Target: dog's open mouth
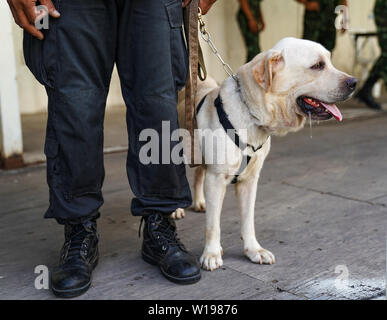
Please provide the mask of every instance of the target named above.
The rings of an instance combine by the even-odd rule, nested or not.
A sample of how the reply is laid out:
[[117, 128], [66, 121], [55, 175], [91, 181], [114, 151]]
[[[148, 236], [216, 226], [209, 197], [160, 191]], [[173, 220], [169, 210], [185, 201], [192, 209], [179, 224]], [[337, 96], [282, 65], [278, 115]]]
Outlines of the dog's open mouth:
[[313, 98], [304, 96], [300, 96], [302, 97], [297, 98], [297, 103], [300, 108], [306, 115], [310, 114], [313, 120], [327, 120], [333, 117], [337, 120], [341, 122], [343, 118], [342, 114], [338, 108], [335, 104], [329, 104]]

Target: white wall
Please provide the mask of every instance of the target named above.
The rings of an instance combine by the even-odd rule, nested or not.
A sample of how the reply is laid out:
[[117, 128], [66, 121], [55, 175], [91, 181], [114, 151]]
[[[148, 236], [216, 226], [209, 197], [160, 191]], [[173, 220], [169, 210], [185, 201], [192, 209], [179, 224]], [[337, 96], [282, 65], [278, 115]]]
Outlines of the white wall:
[[[206, 22], [213, 39], [222, 55], [233, 68], [235, 71], [245, 61], [246, 51], [240, 31], [235, 17], [239, 8], [238, 0], [219, 0], [206, 17]], [[260, 35], [260, 40], [261, 50], [267, 50], [274, 46], [276, 42], [285, 37], [302, 37], [304, 6], [293, 0], [264, 0], [262, 3], [262, 9], [265, 19], [266, 26], [264, 31]], [[348, 4], [350, 17], [350, 28], [354, 31], [374, 31], [375, 27], [373, 19], [373, 12], [374, 0], [348, 0]], [[352, 40], [349, 32], [343, 35], [339, 34], [337, 36], [336, 47], [333, 53], [333, 63], [340, 69], [351, 74], [355, 53]], [[202, 47], [205, 52], [208, 70], [210, 74], [214, 76], [216, 80], [221, 81], [225, 76], [221, 66], [210, 52], [206, 45], [202, 43]], [[379, 51], [377, 48], [374, 54], [374, 58], [378, 57]], [[376, 39], [373, 39], [373, 45], [377, 47]]]
[[7, 7], [5, 0], [0, 3], [0, 21], [2, 21], [2, 27], [0, 30], [0, 43], [4, 46], [0, 51], [0, 159], [5, 159], [11, 157], [19, 157], [22, 155], [23, 149], [21, 125], [18, 96], [18, 90], [16, 78], [16, 67], [15, 58], [13, 54], [14, 48], [13, 36], [11, 23], [12, 19], [10, 13], [4, 9]]
[[[237, 0], [219, 0], [205, 18], [210, 32], [216, 45], [224, 58], [235, 70], [244, 63], [246, 52], [236, 20], [236, 14], [239, 5]], [[302, 33], [303, 6], [292, 0], [264, 0], [262, 6], [266, 23], [266, 28], [260, 36], [262, 50], [267, 50], [283, 37], [290, 36], [300, 37]], [[24, 64], [22, 53], [22, 34], [18, 27], [14, 25], [14, 33], [17, 69], [17, 79], [19, 86], [21, 113], [32, 113], [46, 110], [46, 98], [44, 90], [33, 78]], [[351, 28], [358, 30], [371, 31], [375, 30], [372, 13], [374, 0], [348, 0], [349, 9], [351, 17]], [[339, 68], [351, 74], [354, 55], [354, 50], [349, 33], [342, 35], [338, 35], [336, 48], [333, 55], [334, 64]], [[207, 67], [210, 74], [219, 81], [225, 78], [225, 74], [216, 58], [209, 51], [208, 46], [203, 45]], [[111, 90], [108, 100], [108, 106], [123, 104], [117, 73], [113, 74]]]

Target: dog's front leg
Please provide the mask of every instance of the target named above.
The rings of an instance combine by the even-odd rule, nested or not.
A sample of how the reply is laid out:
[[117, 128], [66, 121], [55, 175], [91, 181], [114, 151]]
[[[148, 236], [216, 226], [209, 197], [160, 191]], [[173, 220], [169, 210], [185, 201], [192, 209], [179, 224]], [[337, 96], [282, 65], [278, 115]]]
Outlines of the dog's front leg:
[[200, 259], [200, 262], [204, 270], [215, 270], [223, 265], [222, 255], [223, 253], [220, 242], [220, 217], [227, 184], [224, 174], [215, 174], [207, 170], [205, 180], [204, 189], [207, 207], [206, 216], [206, 241], [204, 251]]
[[247, 179], [237, 183], [235, 188], [240, 209], [241, 221], [241, 235], [244, 245], [244, 253], [253, 263], [260, 263], [271, 264], [275, 262], [275, 257], [271, 252], [261, 247], [256, 238], [255, 229], [254, 213], [258, 181], [258, 176], [252, 176], [247, 178]]

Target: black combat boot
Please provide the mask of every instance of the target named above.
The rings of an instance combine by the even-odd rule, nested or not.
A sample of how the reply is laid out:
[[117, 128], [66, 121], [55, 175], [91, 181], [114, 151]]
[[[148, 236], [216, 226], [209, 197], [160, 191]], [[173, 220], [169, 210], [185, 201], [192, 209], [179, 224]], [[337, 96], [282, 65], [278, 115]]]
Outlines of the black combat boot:
[[98, 239], [96, 219], [85, 222], [81, 224], [65, 224], [65, 242], [61, 251], [60, 264], [51, 273], [51, 286], [54, 294], [59, 297], [66, 298], [76, 297], [87, 291], [91, 284], [92, 271], [97, 265], [99, 256], [98, 249]]
[[190, 284], [198, 282], [201, 278], [200, 267], [196, 258], [188, 252], [177, 236], [175, 222], [171, 219], [161, 214], [156, 213], [145, 218], [145, 223], [143, 231], [143, 235], [142, 256], [145, 261], [151, 264], [158, 266], [162, 273], [168, 280], [181, 284]]
[[364, 103], [370, 108], [378, 110], [381, 110], [381, 105], [377, 103], [374, 99], [372, 95], [372, 91], [373, 87], [378, 79], [377, 77], [372, 76], [367, 79], [367, 80], [360, 91], [357, 93], [355, 97], [359, 100]]

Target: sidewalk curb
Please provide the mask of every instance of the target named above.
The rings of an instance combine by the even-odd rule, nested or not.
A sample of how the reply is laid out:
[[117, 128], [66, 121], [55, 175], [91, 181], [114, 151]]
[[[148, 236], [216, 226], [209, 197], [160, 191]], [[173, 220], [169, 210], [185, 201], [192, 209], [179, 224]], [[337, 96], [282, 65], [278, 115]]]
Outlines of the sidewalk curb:
[[[381, 111], [374, 110], [366, 108], [343, 108], [342, 111], [343, 116], [343, 120], [342, 125], [353, 122], [358, 121], [367, 120], [382, 117], [387, 117], [387, 110], [385, 109]], [[42, 152], [41, 154], [35, 153], [23, 153], [25, 167], [14, 170], [6, 170], [0, 169], [0, 175], [5, 172], [19, 172], [22, 170], [32, 167], [45, 166], [46, 160], [45, 156]], [[104, 155], [107, 155], [117, 153], [128, 152], [128, 146], [112, 146], [110, 147], [104, 147]], [[318, 126], [328, 126], [337, 125], [337, 121], [333, 119], [326, 121], [321, 121]], [[309, 125], [306, 122], [305, 126]]]

